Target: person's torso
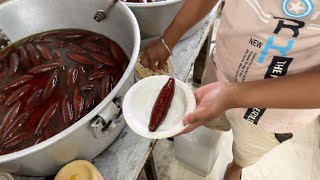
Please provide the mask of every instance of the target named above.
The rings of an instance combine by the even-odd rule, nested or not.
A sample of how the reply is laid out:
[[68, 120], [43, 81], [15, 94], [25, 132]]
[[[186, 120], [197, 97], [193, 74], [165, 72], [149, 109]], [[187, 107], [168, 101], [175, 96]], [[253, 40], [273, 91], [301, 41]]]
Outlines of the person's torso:
[[[312, 0], [226, 0], [222, 18], [217, 37], [217, 42], [215, 60], [221, 78], [230, 82], [241, 82], [278, 77], [308, 71], [315, 69], [320, 68], [320, 1]], [[319, 114], [320, 110], [278, 110], [253, 108], [247, 109], [237, 109], [243, 118], [253, 123], [264, 126], [271, 131], [284, 132], [295, 129], [292, 127], [304, 124], [301, 120], [306, 114], [313, 119]], [[285, 94], [286, 92], [278, 92]]]

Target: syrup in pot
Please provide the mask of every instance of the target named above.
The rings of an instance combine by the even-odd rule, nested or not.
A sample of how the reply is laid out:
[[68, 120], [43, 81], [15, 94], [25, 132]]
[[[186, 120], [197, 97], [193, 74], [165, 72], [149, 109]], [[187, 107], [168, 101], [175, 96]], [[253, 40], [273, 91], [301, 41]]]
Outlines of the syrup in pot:
[[57, 134], [70, 126], [76, 122], [89, 112], [109, 94], [121, 78], [128, 65], [129, 61], [123, 50], [113, 41], [103, 35], [88, 31], [76, 29], [66, 29], [62, 30], [55, 30], [34, 35], [19, 41], [0, 51], [0, 155], [11, 153], [31, 146], [39, 143]]

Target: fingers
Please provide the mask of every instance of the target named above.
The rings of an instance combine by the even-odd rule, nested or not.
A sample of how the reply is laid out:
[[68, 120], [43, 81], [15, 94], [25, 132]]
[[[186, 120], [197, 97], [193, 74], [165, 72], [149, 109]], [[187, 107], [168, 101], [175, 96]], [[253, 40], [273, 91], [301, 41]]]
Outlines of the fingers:
[[201, 87], [199, 88], [194, 91], [193, 92], [194, 95], [196, 100], [196, 104], [197, 106], [200, 105], [200, 104], [205, 93], [203, 92], [205, 91], [204, 87]]
[[184, 126], [187, 126], [189, 124], [191, 123], [189, 122], [193, 120], [190, 120], [194, 118], [194, 112], [193, 112], [189, 114], [184, 117], [182, 122]]
[[202, 98], [205, 93], [207, 89], [206, 88], [208, 85], [204, 86], [203, 86], [195, 90], [193, 91], [195, 92], [193, 92], [195, 96], [199, 99], [203, 99]]
[[208, 122], [202, 121], [204, 122], [199, 122], [192, 124], [188, 125], [186, 129], [183, 130], [183, 131], [176, 135], [177, 136], [179, 136], [190, 132], [197, 128], [206, 124]]
[[206, 124], [210, 119], [211, 118], [207, 117], [206, 118], [207, 114], [204, 114], [205, 110], [205, 108], [202, 108], [198, 109], [192, 113], [188, 114], [183, 120], [183, 125], [188, 127], [185, 129], [180, 133], [175, 136], [177, 136], [188, 133], [192, 131], [200, 126], [202, 126]]
[[147, 49], [146, 51], [142, 53], [141, 58], [141, 63], [145, 68], [149, 68], [154, 71], [156, 72], [158, 70], [157, 67], [155, 58], [152, 58], [149, 53]]
[[156, 40], [150, 41], [146, 48], [144, 49], [142, 54], [141, 57], [141, 64], [145, 67], [150, 69], [156, 72], [159, 72], [164, 66], [168, 59], [170, 54], [168, 54], [167, 50], [164, 48], [159, 38]]
[[149, 62], [149, 67], [152, 71], [157, 72], [159, 71], [156, 64], [157, 63], [154, 59], [150, 59]]
[[185, 117], [183, 120], [183, 125], [187, 126], [185, 125], [196, 123], [201, 121], [205, 121], [205, 122], [214, 117], [211, 117], [210, 112], [207, 107], [206, 109], [205, 106], [198, 106], [196, 110], [195, 111], [191, 113], [186, 116]]
[[141, 64], [146, 68], [150, 67], [149, 66], [149, 62], [148, 64], [149, 57], [146, 57], [148, 56], [144, 53], [142, 53], [141, 58]]
[[159, 70], [163, 69], [165, 64], [166, 64], [166, 61], [165, 60], [161, 60], [161, 62], [160, 60], [157, 68]]
[[198, 127], [194, 124], [190, 125], [188, 127], [178, 134], [175, 136], [178, 136], [189, 133], [190, 132], [197, 128]]

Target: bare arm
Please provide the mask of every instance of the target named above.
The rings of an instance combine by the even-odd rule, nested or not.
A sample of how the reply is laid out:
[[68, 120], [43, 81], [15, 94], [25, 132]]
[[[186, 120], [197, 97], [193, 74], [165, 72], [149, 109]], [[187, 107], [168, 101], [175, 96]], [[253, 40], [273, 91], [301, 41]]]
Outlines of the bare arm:
[[214, 8], [218, 1], [219, 0], [185, 0], [181, 8], [169, 26], [164, 33], [163, 38], [164, 36], [164, 38], [168, 44], [168, 46], [172, 49], [183, 35], [196, 24], [201, 20], [208, 14], [210, 13], [213, 8]]
[[297, 109], [301, 109], [320, 108], [320, 72], [310, 72], [308, 73], [303, 73], [281, 77], [250, 82], [241, 83], [233, 84], [232, 86], [235, 102], [235, 107], [255, 107], [276, 108]]
[[251, 108], [255, 107], [260, 108], [296, 109], [311, 109], [320, 108], [320, 72], [309, 72], [305, 73], [302, 73], [275, 78], [254, 81], [250, 82], [234, 83], [216, 82], [197, 89], [194, 93], [196, 98], [197, 104], [196, 110], [185, 117], [183, 121], [184, 125], [190, 124], [186, 130], [181, 133], [187, 133], [200, 126], [205, 124], [210, 120], [217, 117], [227, 110], [234, 108]]
[[[190, 29], [198, 22], [204, 18], [213, 8], [217, 4], [218, 0], [185, 0], [181, 8], [169, 26], [164, 33], [163, 37], [171, 51], [184, 34]], [[143, 51], [143, 54], [141, 58], [141, 62], [143, 66], [150, 68], [155, 71], [163, 68], [163, 67], [167, 60], [170, 55], [166, 48], [163, 45], [159, 38], [158, 40], [151, 41], [148, 45]], [[156, 62], [158, 62], [158, 66], [156, 66]]]

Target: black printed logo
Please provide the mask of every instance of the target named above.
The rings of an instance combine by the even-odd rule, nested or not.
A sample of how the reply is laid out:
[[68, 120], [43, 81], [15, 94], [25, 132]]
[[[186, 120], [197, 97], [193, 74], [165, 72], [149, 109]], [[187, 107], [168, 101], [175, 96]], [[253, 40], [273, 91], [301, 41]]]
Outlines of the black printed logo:
[[251, 122], [257, 125], [259, 120], [260, 120], [261, 117], [264, 113], [266, 109], [264, 108], [249, 108], [246, 113], [245, 112], [244, 118], [250, 122]]
[[286, 75], [287, 73], [288, 68], [293, 59], [293, 58], [277, 56], [274, 56], [270, 65], [268, 68], [267, 73], [266, 71], [265, 79], [272, 78], [273, 78]]

